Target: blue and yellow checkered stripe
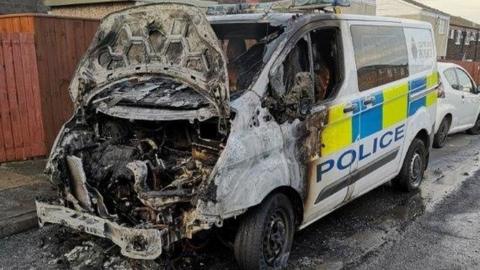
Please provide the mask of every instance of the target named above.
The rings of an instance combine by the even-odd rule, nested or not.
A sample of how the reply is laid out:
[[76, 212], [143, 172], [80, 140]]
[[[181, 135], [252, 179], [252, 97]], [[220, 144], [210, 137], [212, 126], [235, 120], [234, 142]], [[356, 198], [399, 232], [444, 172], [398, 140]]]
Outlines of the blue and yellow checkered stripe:
[[322, 146], [321, 153], [322, 156], [327, 156], [349, 146], [358, 139], [362, 139], [382, 130], [389, 128], [405, 120], [410, 116], [414, 115], [418, 109], [436, 104], [437, 100], [437, 91], [431, 91], [426, 95], [414, 100], [410, 100], [410, 95], [429, 89], [437, 85], [439, 80], [437, 71], [431, 74], [431, 75], [407, 82], [385, 89], [373, 96], [375, 99], [374, 106], [366, 108], [360, 100], [354, 102], [357, 106], [358, 110], [353, 113], [344, 113], [345, 104], [340, 104], [330, 107], [328, 115], [328, 123], [321, 135]]

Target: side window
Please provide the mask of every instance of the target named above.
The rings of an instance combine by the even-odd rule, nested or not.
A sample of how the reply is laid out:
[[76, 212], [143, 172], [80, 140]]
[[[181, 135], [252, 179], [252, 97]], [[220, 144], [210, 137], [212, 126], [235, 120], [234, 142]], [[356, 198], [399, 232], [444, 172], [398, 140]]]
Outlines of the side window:
[[446, 79], [452, 88], [456, 88], [458, 84], [457, 77], [453, 68], [451, 68], [444, 71], [444, 75]]
[[308, 39], [305, 37], [299, 40], [286, 56], [282, 63], [270, 74], [269, 95], [263, 101], [263, 105], [269, 109], [275, 119], [280, 123], [287, 121], [292, 121], [295, 119], [303, 119], [310, 111], [311, 106], [313, 102], [313, 80], [311, 71], [310, 50]]
[[466, 92], [473, 92], [474, 90], [474, 85], [469, 76], [462, 70], [457, 68], [456, 70], [458, 78], [458, 81], [460, 86], [460, 90], [462, 90]]
[[296, 45], [290, 52], [283, 63], [283, 68], [284, 72], [283, 83], [285, 86], [287, 92], [291, 90], [295, 81], [297, 74], [304, 72], [310, 72], [310, 65], [308, 51], [309, 53], [308, 43], [305, 38], [300, 39]]
[[337, 28], [326, 28], [322, 29], [318, 29], [311, 32], [312, 51], [313, 61], [313, 78], [315, 86], [315, 102], [319, 103], [325, 100], [333, 98], [339, 89], [342, 78], [343, 60], [341, 53], [341, 45], [340, 30]]
[[408, 68], [408, 52], [404, 32], [402, 27], [390, 26], [351, 26], [351, 30], [354, 48], [359, 87], [360, 92], [366, 90], [391, 82], [408, 77], [409, 73]]

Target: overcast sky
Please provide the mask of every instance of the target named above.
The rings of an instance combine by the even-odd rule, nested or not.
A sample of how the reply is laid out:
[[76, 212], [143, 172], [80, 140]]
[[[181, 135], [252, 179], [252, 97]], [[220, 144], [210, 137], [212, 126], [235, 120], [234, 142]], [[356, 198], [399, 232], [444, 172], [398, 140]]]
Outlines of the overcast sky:
[[432, 7], [453, 15], [462, 17], [480, 24], [480, 0], [455, 0], [457, 1], [449, 0], [416, 0], [431, 7]]

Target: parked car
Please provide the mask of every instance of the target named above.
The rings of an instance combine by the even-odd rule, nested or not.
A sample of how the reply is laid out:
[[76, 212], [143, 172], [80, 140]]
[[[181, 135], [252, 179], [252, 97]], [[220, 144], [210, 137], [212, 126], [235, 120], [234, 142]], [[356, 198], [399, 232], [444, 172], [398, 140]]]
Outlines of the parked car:
[[480, 89], [467, 71], [460, 66], [452, 63], [439, 63], [438, 65], [441, 81], [441, 89], [439, 97], [436, 119], [435, 135], [434, 139], [433, 146], [437, 148], [441, 148], [445, 145], [448, 135], [459, 132], [466, 131], [470, 134], [476, 135], [480, 134]]
[[56, 184], [62, 196], [58, 201], [36, 202], [40, 224], [57, 223], [110, 239], [120, 247], [123, 255], [138, 259], [154, 259], [198, 235], [226, 225], [236, 229], [230, 240], [241, 269], [272, 269], [286, 266], [295, 231], [306, 227], [329, 213], [380, 185], [392, 180], [395, 186], [406, 191], [418, 189], [428, 163], [436, 111], [438, 74], [432, 27], [428, 23], [390, 18], [312, 13], [308, 14], [264, 12], [207, 17], [195, 7], [187, 4], [162, 3], [138, 6], [111, 14], [103, 20], [91, 45], [80, 63], [70, 86], [70, 92], [76, 106], [75, 114], [62, 128], [46, 166], [52, 182]]

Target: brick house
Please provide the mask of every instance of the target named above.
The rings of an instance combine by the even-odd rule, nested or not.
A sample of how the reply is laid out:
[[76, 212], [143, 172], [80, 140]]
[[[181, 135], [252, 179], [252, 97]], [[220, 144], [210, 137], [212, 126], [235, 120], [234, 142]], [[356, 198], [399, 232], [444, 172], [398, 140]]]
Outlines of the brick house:
[[[110, 13], [132, 6], [141, 4], [158, 2], [160, 0], [44, 0], [44, 4], [50, 8], [50, 13], [54, 15], [78, 17], [100, 19]], [[194, 3], [202, 7], [206, 7], [209, 5], [216, 4], [216, 1], [187, 0], [184, 0], [185, 2]]]
[[0, 15], [4, 14], [21, 13], [45, 13], [47, 10], [45, 6], [43, 5], [41, 0], [20, 0], [22, 1], [16, 0], [0, 0]]
[[450, 28], [448, 40], [447, 54], [446, 59], [449, 60], [478, 61], [480, 61], [480, 25], [467, 20], [460, 17], [453, 17], [452, 15], [450, 23]]

